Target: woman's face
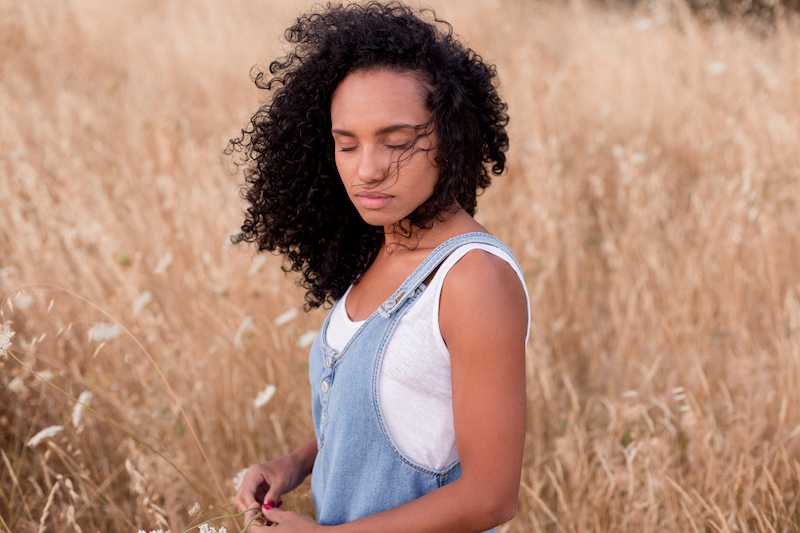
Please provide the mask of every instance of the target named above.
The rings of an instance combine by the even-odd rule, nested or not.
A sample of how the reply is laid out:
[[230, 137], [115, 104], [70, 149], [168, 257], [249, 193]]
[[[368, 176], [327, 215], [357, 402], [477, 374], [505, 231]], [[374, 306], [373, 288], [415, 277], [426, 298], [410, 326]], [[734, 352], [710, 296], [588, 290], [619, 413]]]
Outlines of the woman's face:
[[389, 227], [404, 219], [431, 197], [440, 172], [434, 164], [436, 153], [436, 132], [426, 134], [424, 125], [430, 122], [431, 112], [425, 105], [426, 88], [411, 72], [400, 73], [383, 69], [353, 72], [339, 84], [334, 93], [331, 104], [332, 133], [335, 145], [335, 163], [349, 197], [364, 220], [371, 225]]

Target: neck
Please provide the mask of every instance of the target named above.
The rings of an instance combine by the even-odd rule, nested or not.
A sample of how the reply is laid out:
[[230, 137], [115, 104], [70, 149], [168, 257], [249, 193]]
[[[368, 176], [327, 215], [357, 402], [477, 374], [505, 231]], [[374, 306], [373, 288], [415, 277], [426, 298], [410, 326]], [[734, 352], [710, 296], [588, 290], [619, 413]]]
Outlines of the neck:
[[422, 229], [412, 225], [408, 219], [404, 219], [397, 223], [389, 226], [384, 226], [384, 238], [383, 249], [389, 253], [396, 248], [404, 248], [410, 250], [434, 246], [439, 244], [439, 235], [446, 230], [449, 221], [458, 213], [463, 210], [459, 207], [453, 209], [439, 214], [432, 222], [432, 226], [428, 229]]

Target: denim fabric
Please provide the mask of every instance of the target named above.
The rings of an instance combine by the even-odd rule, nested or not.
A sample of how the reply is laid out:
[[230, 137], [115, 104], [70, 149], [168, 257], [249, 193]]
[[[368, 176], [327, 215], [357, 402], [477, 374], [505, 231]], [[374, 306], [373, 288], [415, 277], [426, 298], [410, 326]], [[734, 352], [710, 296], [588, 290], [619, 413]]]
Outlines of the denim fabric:
[[423, 282], [447, 256], [460, 246], [471, 243], [485, 243], [501, 249], [513, 257], [512, 252], [496, 238], [484, 233], [467, 233], [449, 240], [437, 247], [405, 281], [398, 290], [369, 317], [340, 353], [327, 346], [325, 332], [330, 319], [330, 313], [312, 346], [309, 358], [309, 376], [312, 392], [312, 411], [318, 449], [312, 475], [312, 496], [318, 522], [324, 525], [337, 525], [404, 504], [459, 478], [461, 473], [458, 461], [438, 471], [414, 463], [404, 456], [393, 443], [382, 419], [377, 390], [378, 374], [384, 350], [399, 319], [422, 293], [425, 287]]

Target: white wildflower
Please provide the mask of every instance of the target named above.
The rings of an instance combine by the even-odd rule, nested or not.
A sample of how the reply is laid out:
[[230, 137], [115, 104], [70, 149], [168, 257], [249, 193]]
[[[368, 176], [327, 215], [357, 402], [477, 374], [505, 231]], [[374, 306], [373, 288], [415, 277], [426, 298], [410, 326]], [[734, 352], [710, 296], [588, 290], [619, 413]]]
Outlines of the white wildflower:
[[173, 256], [171, 252], [167, 252], [159, 261], [156, 267], [153, 272], [155, 274], [160, 274], [166, 271], [171, 265], [173, 260]]
[[27, 390], [23, 380], [19, 377], [15, 377], [7, 386], [7, 390], [14, 393], [21, 393]]
[[248, 468], [245, 468], [241, 470], [232, 478], [232, 481], [236, 491], [238, 491], [240, 488], [243, 481], [244, 476], [248, 470]]
[[82, 415], [83, 407], [88, 405], [91, 400], [93, 395], [91, 391], [85, 390], [80, 395], [77, 402], [74, 407], [72, 413], [72, 423], [75, 428], [79, 427]]
[[630, 162], [633, 164], [637, 164], [635, 165], [641, 164], [647, 161], [647, 155], [643, 153], [639, 152], [635, 153], [633, 153], [630, 157]]
[[252, 276], [256, 274], [265, 264], [267, 259], [265, 255], [257, 255], [254, 259], [248, 271], [248, 276]]
[[131, 309], [133, 315], [137, 315], [151, 302], [152, 298], [152, 294], [150, 291], [146, 291], [141, 294], [133, 304]]
[[32, 295], [28, 293], [20, 293], [14, 298], [13, 303], [14, 307], [21, 309], [26, 309], [30, 307], [34, 303], [34, 299]]
[[46, 380], [51, 380], [55, 377], [54, 376], [53, 372], [48, 370], [37, 371], [37, 376], [35, 376], [39, 379]]
[[12, 344], [12, 340], [15, 334], [15, 332], [6, 324], [0, 324], [0, 356], [4, 356], [10, 348]]
[[97, 341], [106, 341], [118, 336], [121, 330], [119, 326], [115, 324], [103, 323], [98, 323], [89, 330], [89, 339]]
[[274, 319], [275, 326], [281, 326], [289, 322], [297, 317], [299, 313], [297, 308], [293, 308], [287, 311], [286, 311]]
[[241, 233], [241, 229], [234, 229], [227, 234], [224, 239], [222, 247], [223, 251], [230, 249], [234, 244], [233, 238]]
[[726, 63], [719, 61], [714, 61], [708, 64], [708, 71], [710, 75], [718, 76], [723, 75], [727, 71], [727, 67]]
[[299, 337], [297, 341], [297, 346], [301, 348], [305, 348], [310, 346], [314, 341], [317, 335], [317, 330], [308, 330]]
[[268, 384], [265, 389], [259, 392], [257, 396], [253, 402], [254, 408], [259, 408], [267, 404], [271, 400], [274, 395], [276, 391], [276, 387], [272, 384]]
[[634, 29], [639, 32], [645, 31], [651, 27], [653, 23], [653, 19], [646, 17], [637, 21], [634, 25]]
[[211, 526], [206, 523], [199, 525], [199, 533], [227, 533], [227, 529], [222, 526], [218, 530]]
[[195, 503], [192, 508], [188, 511], [188, 514], [193, 517], [198, 515], [199, 514], [201, 510], [200, 505], [199, 503]]
[[253, 320], [251, 316], [246, 316], [241, 324], [237, 330], [234, 337], [234, 346], [237, 348], [241, 348], [243, 344], [243, 338], [252, 336], [254, 328]]
[[27, 442], [28, 447], [34, 447], [39, 444], [42, 440], [54, 437], [57, 434], [62, 430], [63, 430], [63, 426], [59, 425], [55, 425], [44, 429], [39, 432]]

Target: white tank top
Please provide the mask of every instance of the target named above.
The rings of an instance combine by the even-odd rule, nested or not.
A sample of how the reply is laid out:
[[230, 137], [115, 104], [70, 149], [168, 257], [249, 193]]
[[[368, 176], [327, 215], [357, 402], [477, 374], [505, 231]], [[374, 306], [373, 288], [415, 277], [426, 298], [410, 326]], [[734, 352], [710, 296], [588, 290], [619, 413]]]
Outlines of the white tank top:
[[[450, 357], [439, 328], [439, 304], [443, 282], [449, 271], [465, 254], [474, 249], [481, 249], [502, 259], [514, 268], [528, 297], [523, 276], [516, 262], [502, 250], [487, 244], [469, 244], [458, 248], [441, 265], [420, 297], [400, 319], [386, 347], [378, 377], [378, 402], [390, 437], [401, 453], [410, 460], [422, 466], [438, 470], [450, 465], [458, 459], [453, 420]], [[340, 352], [364, 321], [351, 321], [346, 312], [346, 300], [352, 285], [334, 306], [326, 333], [326, 344]], [[528, 325], [531, 319], [528, 310]]]

